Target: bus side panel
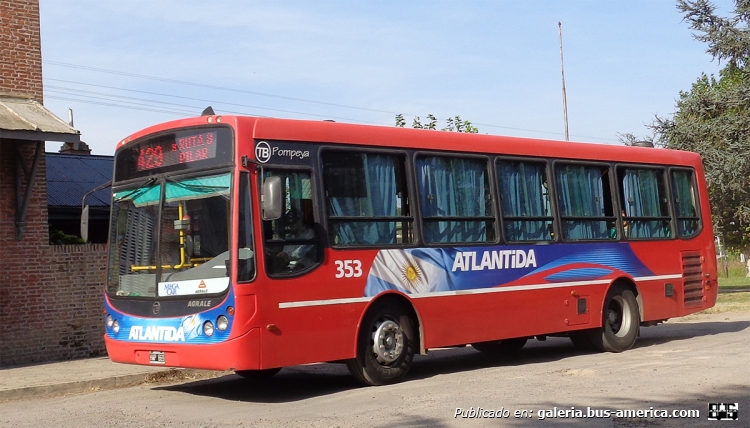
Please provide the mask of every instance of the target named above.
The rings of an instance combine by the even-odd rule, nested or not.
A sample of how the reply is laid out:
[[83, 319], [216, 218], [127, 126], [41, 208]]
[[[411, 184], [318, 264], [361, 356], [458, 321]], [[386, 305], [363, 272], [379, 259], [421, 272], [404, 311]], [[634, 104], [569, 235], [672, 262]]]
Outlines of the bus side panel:
[[261, 330], [262, 350], [261, 354], [262, 366], [266, 368], [344, 359], [354, 357], [355, 343], [359, 322], [367, 305], [367, 299], [362, 298], [363, 277], [336, 279], [336, 266], [327, 256], [326, 263], [302, 277], [264, 280], [263, 300], [259, 299], [259, 323]]
[[262, 337], [263, 348], [261, 357], [263, 367], [267, 368], [354, 358], [355, 342], [359, 320], [366, 304], [362, 303], [289, 308], [277, 309], [273, 318], [277, 320], [276, 329], [270, 330], [263, 328]]
[[[554, 333], [601, 326], [601, 310], [608, 285], [588, 285], [584, 286], [490, 293], [415, 299], [413, 301], [423, 323], [425, 347], [431, 348], [502, 339]], [[579, 313], [579, 299], [586, 299], [586, 313]]]
[[[636, 284], [639, 294], [639, 303], [641, 310], [643, 321], [649, 321], [662, 320], [679, 316], [681, 309], [681, 303], [682, 293], [677, 290], [681, 289], [682, 279], [670, 279], [668, 280], [650, 280], [640, 281]], [[667, 296], [665, 292], [668, 284], [672, 284], [675, 290], [672, 296]]]
[[[687, 315], [715, 306], [718, 285], [717, 281], [713, 239], [704, 228], [703, 232], [691, 240], [673, 240], [657, 242], [634, 242], [630, 245], [641, 260], [647, 261], [657, 276], [663, 275], [668, 278], [650, 279], [642, 279], [638, 281], [637, 286], [640, 293], [643, 317], [643, 321], [654, 321]], [[670, 257], [663, 257], [666, 253]]]

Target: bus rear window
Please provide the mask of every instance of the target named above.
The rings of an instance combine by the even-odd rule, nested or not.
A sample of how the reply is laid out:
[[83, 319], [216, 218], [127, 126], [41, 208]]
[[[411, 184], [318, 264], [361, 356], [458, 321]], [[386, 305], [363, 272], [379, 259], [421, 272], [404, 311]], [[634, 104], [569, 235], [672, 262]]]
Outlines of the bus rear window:
[[679, 236], [683, 238], [689, 238], [697, 235], [700, 229], [700, 221], [697, 203], [697, 193], [695, 187], [693, 173], [691, 170], [672, 170], [672, 176], [673, 196], [674, 200], [678, 232]]

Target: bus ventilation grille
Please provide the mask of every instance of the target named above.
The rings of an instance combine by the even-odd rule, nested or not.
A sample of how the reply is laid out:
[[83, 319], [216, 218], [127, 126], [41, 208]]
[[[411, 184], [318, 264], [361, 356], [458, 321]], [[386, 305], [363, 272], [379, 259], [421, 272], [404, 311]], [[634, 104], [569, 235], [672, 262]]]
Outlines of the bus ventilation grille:
[[684, 287], [684, 304], [686, 307], [701, 306], [703, 298], [702, 265], [700, 253], [691, 253], [682, 253], [682, 260]]

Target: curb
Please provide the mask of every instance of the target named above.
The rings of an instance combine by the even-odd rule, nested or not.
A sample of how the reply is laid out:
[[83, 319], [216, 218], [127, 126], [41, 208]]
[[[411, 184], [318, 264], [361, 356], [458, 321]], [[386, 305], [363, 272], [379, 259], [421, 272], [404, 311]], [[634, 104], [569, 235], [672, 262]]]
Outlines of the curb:
[[719, 294], [732, 293], [746, 292], [750, 292], [750, 288], [746, 288], [728, 289], [723, 289], [719, 288]]
[[233, 373], [230, 371], [212, 371], [189, 369], [167, 369], [162, 371], [116, 376], [98, 379], [19, 388], [0, 391], [0, 401], [6, 401], [49, 397], [58, 395], [102, 391], [153, 383], [159, 383], [183, 380], [194, 380], [211, 378]]

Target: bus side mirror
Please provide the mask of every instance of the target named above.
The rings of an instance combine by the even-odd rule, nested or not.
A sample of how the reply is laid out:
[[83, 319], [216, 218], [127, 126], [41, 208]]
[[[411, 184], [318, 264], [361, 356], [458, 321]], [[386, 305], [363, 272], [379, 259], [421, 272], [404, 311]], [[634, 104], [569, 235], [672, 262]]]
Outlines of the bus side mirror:
[[112, 181], [109, 181], [88, 192], [82, 197], [82, 208], [80, 226], [80, 235], [84, 242], [88, 242], [89, 222], [89, 206], [85, 202], [86, 198], [91, 194], [112, 186]]
[[265, 179], [263, 186], [263, 192], [261, 196], [263, 214], [262, 212], [263, 220], [275, 220], [281, 217], [282, 207], [282, 199], [281, 178], [277, 176], [272, 176]]
[[88, 242], [89, 222], [89, 206], [85, 205], [82, 210], [81, 216], [80, 227], [80, 234], [83, 241]]

